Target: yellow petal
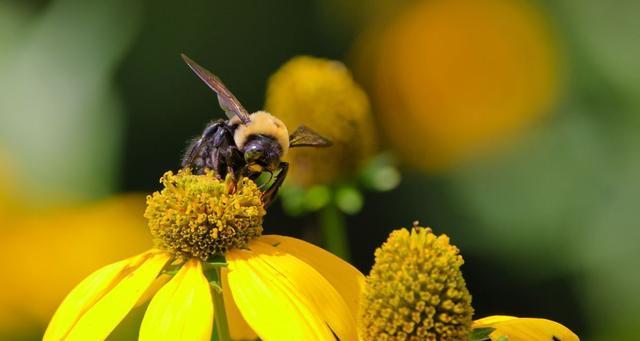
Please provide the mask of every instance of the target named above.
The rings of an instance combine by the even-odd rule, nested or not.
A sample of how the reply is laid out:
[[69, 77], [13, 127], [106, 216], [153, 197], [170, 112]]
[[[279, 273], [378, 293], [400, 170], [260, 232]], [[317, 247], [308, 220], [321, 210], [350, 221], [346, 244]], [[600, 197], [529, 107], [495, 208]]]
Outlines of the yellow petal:
[[121, 279], [125, 269], [134, 266], [140, 255], [129, 259], [120, 261], [116, 263], [108, 265], [94, 272], [78, 284], [67, 296], [63, 301], [53, 316], [45, 332], [43, 339], [45, 341], [62, 339], [68, 332], [82, 315], [110, 289], [114, 283]]
[[123, 278], [137, 267], [152, 254], [148, 251], [139, 255], [105, 266], [91, 274], [77, 285], [67, 296], [60, 305], [51, 319], [43, 338], [45, 340], [57, 340], [64, 337], [81, 317], [88, 310]]
[[485, 326], [492, 325], [496, 323], [514, 319], [518, 319], [516, 317], [503, 315], [494, 315], [486, 317], [474, 321], [473, 324], [474, 329], [478, 326]]
[[349, 309], [344, 299], [331, 284], [319, 273], [308, 264], [270, 244], [267, 244], [260, 241], [255, 241], [250, 244], [251, 249], [275, 269], [282, 274], [292, 283], [295, 288], [309, 300], [313, 307], [326, 322], [340, 340], [357, 340], [357, 334], [354, 327], [356, 320]]
[[[21, 212], [17, 209], [11, 209], [12, 216], [0, 223], [2, 230], [0, 241], [6, 254], [26, 254], [19, 262], [6, 262], [3, 267], [2, 288], [0, 292], [0, 330], [9, 334], [26, 332], [45, 328], [60, 304], [73, 288], [90, 274], [98, 269], [149, 249], [151, 242], [145, 220], [140, 213], [144, 211], [144, 196], [127, 195], [112, 198], [96, 203], [71, 207], [57, 207], [35, 212]], [[56, 266], [42, 267], [42, 259]], [[45, 291], [42, 283], [46, 283]]]
[[134, 307], [138, 307], [143, 305], [149, 302], [156, 294], [173, 276], [166, 274], [160, 274], [152, 283], [138, 300]]
[[265, 235], [258, 238], [257, 240], [268, 243], [275, 246], [284, 252], [291, 254], [297, 258], [308, 264], [320, 273], [340, 294], [347, 304], [355, 319], [358, 313], [360, 295], [364, 281], [364, 275], [351, 265], [340, 258], [321, 248], [307, 242], [294, 238], [276, 235]]
[[140, 330], [139, 340], [210, 340], [212, 329], [214, 313], [210, 286], [202, 271], [201, 261], [192, 259], [183, 265], [179, 272], [153, 297], [145, 314]]
[[484, 318], [474, 321], [473, 328], [492, 327], [496, 329], [490, 334], [491, 340], [495, 341], [504, 336], [510, 341], [548, 341], [552, 340], [559, 341], [575, 341], [579, 340], [578, 336], [561, 324], [547, 319], [531, 318], [518, 318], [498, 315]]
[[249, 250], [234, 249], [226, 254], [226, 258], [229, 265], [228, 279], [233, 298], [239, 310], [247, 322], [260, 338], [266, 341], [277, 340], [334, 340], [335, 338], [323, 319], [320, 318], [318, 312], [304, 295], [300, 293], [288, 279], [260, 256]]
[[254, 340], [258, 337], [255, 333], [244, 319], [239, 310], [233, 298], [228, 282], [228, 269], [224, 266], [222, 269], [222, 282], [224, 302], [228, 323], [229, 333], [232, 339], [237, 340]]
[[165, 253], [150, 252], [144, 255], [140, 264], [133, 267], [127, 267], [121, 272], [117, 281], [101, 295], [97, 301], [87, 309], [71, 328], [64, 340], [98, 340], [106, 338], [128, 313], [152, 283], [171, 256]]

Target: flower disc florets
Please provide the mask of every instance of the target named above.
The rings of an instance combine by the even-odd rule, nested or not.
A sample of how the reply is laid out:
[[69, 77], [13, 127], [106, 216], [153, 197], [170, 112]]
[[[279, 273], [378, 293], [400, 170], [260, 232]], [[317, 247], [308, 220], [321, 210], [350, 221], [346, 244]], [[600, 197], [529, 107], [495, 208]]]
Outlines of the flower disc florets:
[[387, 240], [375, 253], [375, 263], [367, 279], [362, 299], [359, 327], [364, 340], [466, 340], [471, 326], [473, 310], [471, 306], [471, 298], [460, 270], [463, 260], [455, 246], [449, 244], [449, 239], [446, 235], [435, 236], [429, 228], [416, 227], [410, 232], [405, 229], [393, 231]]
[[250, 240], [262, 234], [262, 221], [265, 214], [260, 191], [254, 182], [247, 178], [242, 178], [234, 185], [229, 177], [224, 181], [219, 180], [210, 171], [203, 175], [193, 175], [189, 169], [176, 173], [166, 172], [160, 180], [165, 188], [147, 197], [147, 208], [145, 212], [156, 247], [166, 250], [179, 257], [195, 257], [206, 260], [212, 256], [221, 255], [230, 248], [245, 247]]

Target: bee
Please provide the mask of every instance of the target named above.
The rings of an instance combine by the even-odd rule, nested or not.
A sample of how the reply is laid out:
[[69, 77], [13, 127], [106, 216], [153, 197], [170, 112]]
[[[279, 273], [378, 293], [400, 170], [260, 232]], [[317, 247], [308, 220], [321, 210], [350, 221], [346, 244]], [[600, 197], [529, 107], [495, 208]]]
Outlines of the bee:
[[182, 58], [194, 73], [210, 88], [217, 94], [219, 105], [226, 115], [228, 120], [221, 119], [213, 121], [208, 124], [199, 138], [194, 139], [187, 149], [182, 161], [182, 168], [190, 168], [194, 174], [204, 174], [207, 169], [212, 170], [217, 178], [224, 179], [229, 173], [236, 181], [242, 175], [255, 181], [264, 171], [272, 175], [267, 183], [271, 182], [274, 172], [278, 172], [272, 184], [262, 193], [262, 200], [266, 208], [273, 201], [287, 174], [289, 164], [281, 160], [287, 155], [290, 148], [303, 147], [327, 147], [332, 144], [330, 140], [304, 126], [300, 126], [290, 136], [286, 126], [281, 120], [265, 111], [248, 112], [217, 76], [182, 54]]

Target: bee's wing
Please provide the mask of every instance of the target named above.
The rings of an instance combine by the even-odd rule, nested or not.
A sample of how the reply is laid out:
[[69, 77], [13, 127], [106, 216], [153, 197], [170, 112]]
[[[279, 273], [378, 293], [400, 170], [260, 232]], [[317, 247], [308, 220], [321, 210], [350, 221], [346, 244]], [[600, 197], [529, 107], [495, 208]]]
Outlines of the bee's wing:
[[289, 136], [290, 143], [290, 147], [328, 147], [332, 145], [331, 141], [310, 129], [305, 126], [300, 126]]
[[181, 54], [181, 57], [197, 76], [208, 85], [211, 89], [217, 93], [218, 99], [220, 106], [225, 112], [229, 119], [237, 115], [244, 125], [250, 122], [249, 114], [234, 95], [229, 91], [219, 78], [192, 60], [184, 54]]

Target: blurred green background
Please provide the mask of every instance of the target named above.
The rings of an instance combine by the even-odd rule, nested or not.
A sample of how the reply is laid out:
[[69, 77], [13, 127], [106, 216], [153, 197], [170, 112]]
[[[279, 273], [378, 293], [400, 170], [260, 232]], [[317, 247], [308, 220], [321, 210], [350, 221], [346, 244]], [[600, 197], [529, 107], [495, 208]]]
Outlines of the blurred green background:
[[[128, 1], [30, 0], [0, 2], [0, 214], [6, 267], [1, 276], [0, 339], [38, 339], [56, 305], [74, 283], [99, 266], [147, 248], [142, 196], [159, 188], [158, 178], [167, 170], [177, 169], [188, 139], [199, 134], [208, 121], [223, 116], [212, 93], [186, 68], [179, 56], [182, 51], [217, 74], [251, 112], [263, 108], [268, 78], [294, 55], [307, 55], [344, 61], [369, 96], [382, 150], [396, 156], [402, 175], [400, 186], [388, 192], [365, 192], [362, 210], [346, 219], [353, 264], [367, 274], [374, 252], [391, 230], [417, 221], [451, 237], [466, 259], [463, 270], [473, 297], [477, 317], [495, 314], [542, 317], [563, 323], [586, 340], [630, 340], [640, 337], [637, 312], [640, 307], [640, 228], [636, 216], [640, 195], [640, 2], [584, 0], [534, 1], [517, 0], [309, 1]], [[267, 217], [264, 230], [323, 242], [313, 231], [319, 217], [313, 214], [291, 217], [276, 202]], [[127, 224], [136, 231], [124, 236], [114, 234]]]

